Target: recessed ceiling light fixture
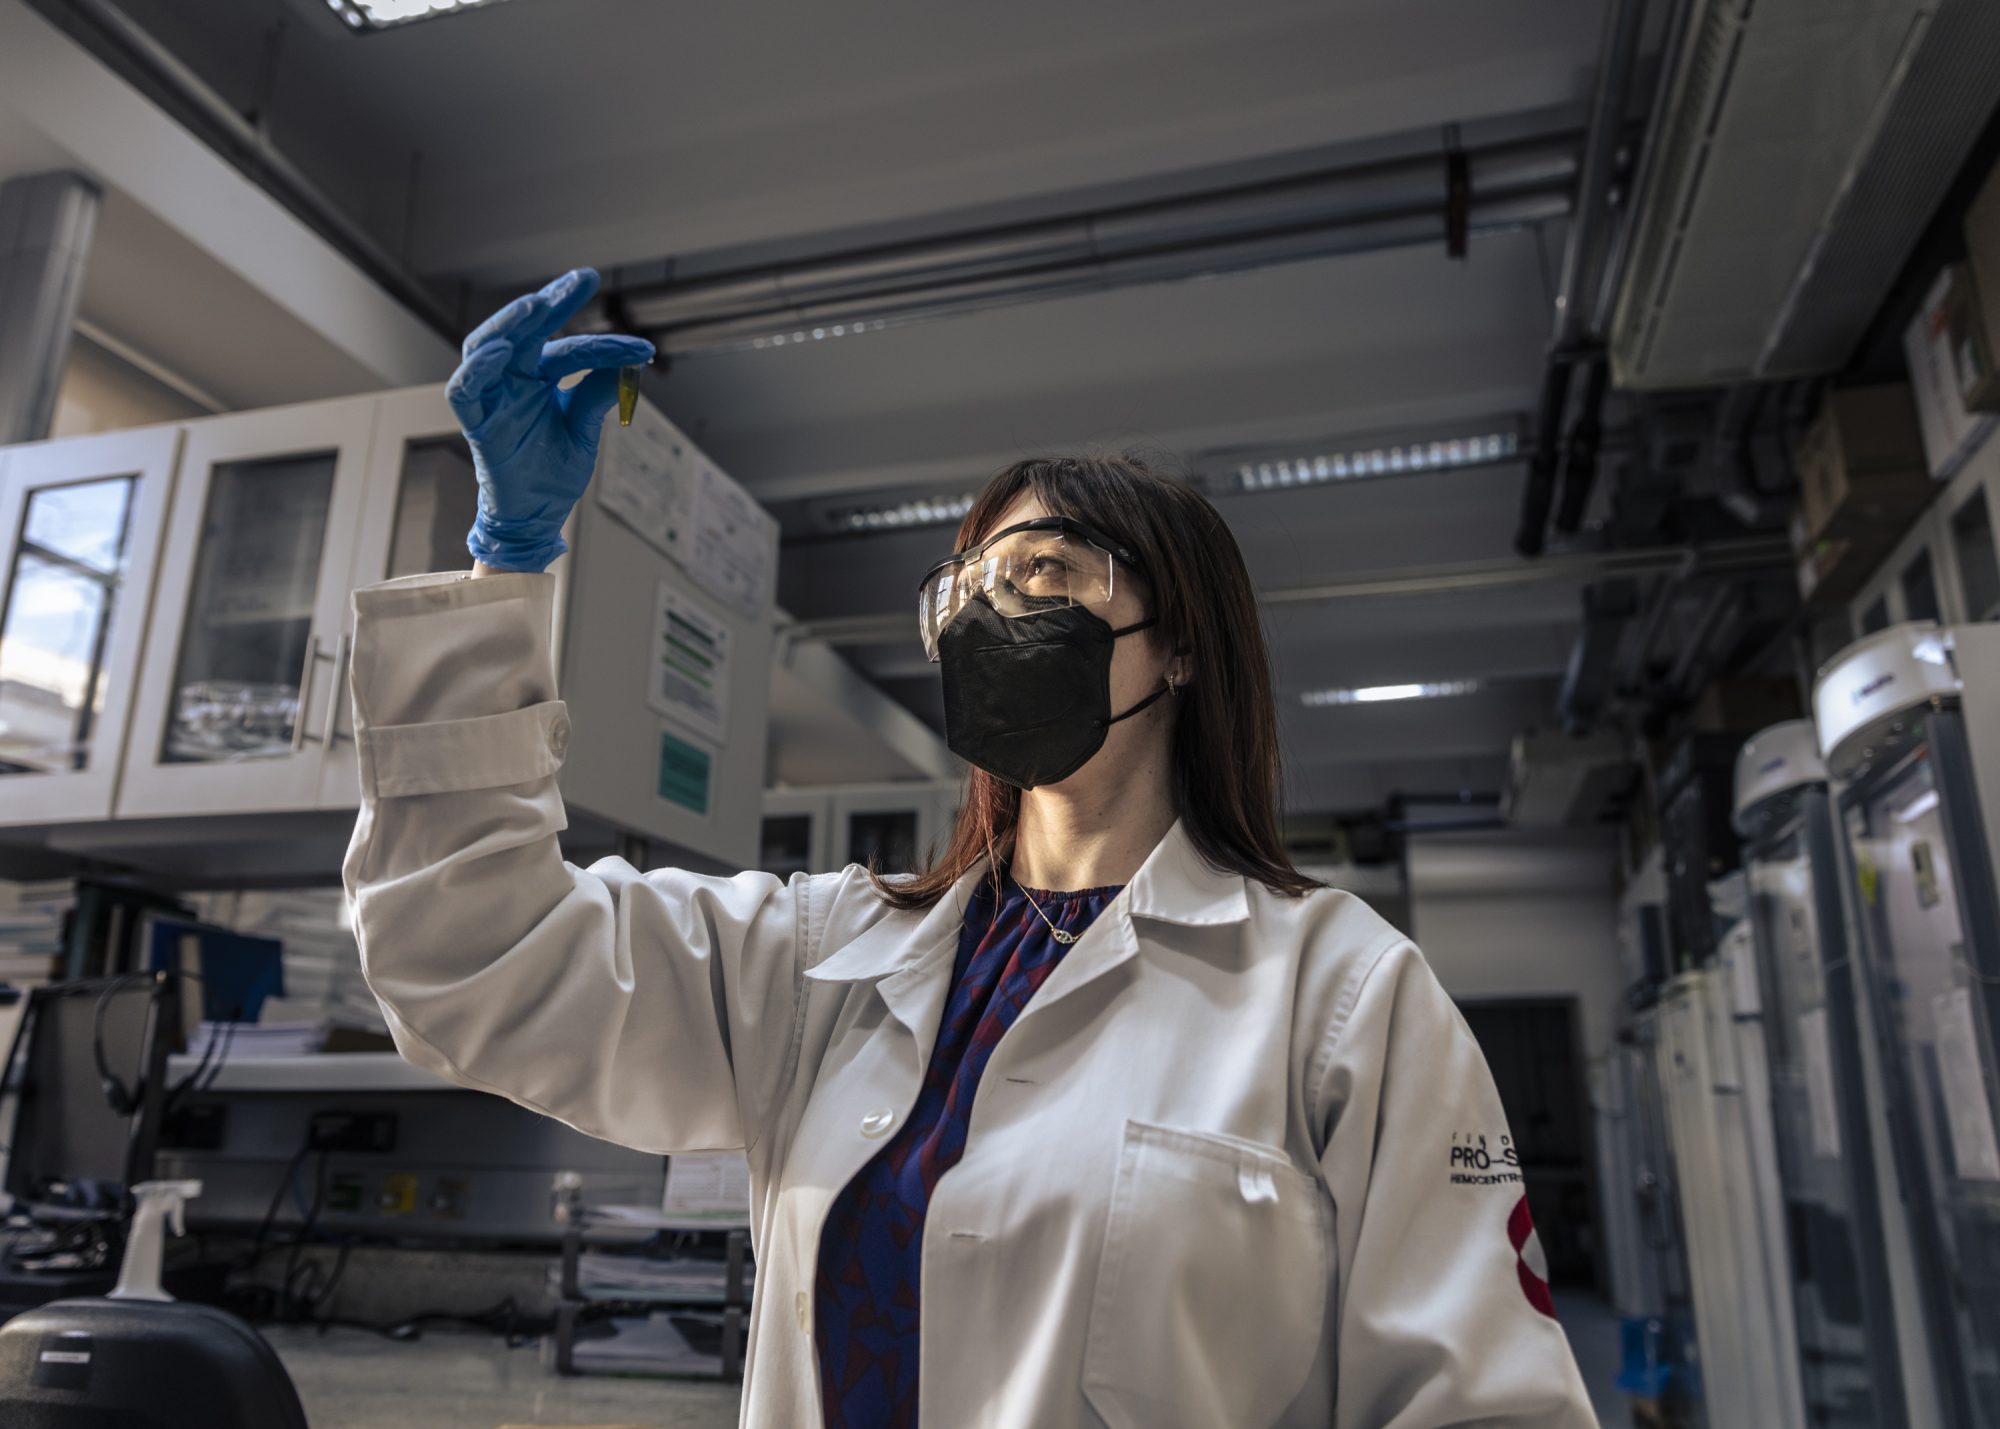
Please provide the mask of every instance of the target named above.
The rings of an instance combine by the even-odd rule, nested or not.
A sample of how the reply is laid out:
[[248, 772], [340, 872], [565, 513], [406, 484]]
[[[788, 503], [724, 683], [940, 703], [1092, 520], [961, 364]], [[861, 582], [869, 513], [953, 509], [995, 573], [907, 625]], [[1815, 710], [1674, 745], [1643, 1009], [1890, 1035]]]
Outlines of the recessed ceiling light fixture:
[[835, 530], [858, 533], [949, 524], [961, 521], [975, 502], [975, 493], [914, 499], [892, 506], [862, 506], [837, 509], [829, 517]]
[[351, 29], [364, 32], [384, 29], [494, 4], [499, 0], [327, 0], [327, 4]]
[[1301, 696], [1302, 705], [1313, 707], [1365, 704], [1462, 695], [1477, 691], [1481, 686], [1478, 680], [1456, 680], [1440, 682], [1399, 684], [1367, 687], [1324, 689], [1304, 692]]
[[1525, 454], [1518, 420], [1503, 419], [1451, 431], [1422, 434], [1403, 433], [1330, 439], [1279, 452], [1269, 447], [1208, 453], [1198, 462], [1202, 470], [1225, 476], [1247, 492], [1504, 464], [1518, 460]]

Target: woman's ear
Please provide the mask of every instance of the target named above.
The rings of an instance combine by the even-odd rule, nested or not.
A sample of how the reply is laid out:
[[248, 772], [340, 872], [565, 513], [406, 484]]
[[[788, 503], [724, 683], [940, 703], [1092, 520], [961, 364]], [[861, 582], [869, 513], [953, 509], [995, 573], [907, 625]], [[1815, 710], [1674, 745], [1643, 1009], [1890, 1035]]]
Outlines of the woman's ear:
[[1176, 653], [1169, 661], [1163, 677], [1171, 690], [1178, 694], [1190, 681], [1192, 669], [1191, 657], [1186, 651]]

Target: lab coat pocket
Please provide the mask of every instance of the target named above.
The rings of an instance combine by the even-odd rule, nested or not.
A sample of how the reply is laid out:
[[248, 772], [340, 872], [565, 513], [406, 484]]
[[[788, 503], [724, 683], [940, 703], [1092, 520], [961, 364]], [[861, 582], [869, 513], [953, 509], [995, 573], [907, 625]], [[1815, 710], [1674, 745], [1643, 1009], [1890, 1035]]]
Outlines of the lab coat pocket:
[[1094, 1409], [1113, 1427], [1217, 1426], [1251, 1429], [1272, 1423], [1299, 1393], [1315, 1357], [1333, 1284], [1332, 1203], [1317, 1178], [1300, 1170], [1279, 1148], [1215, 1134], [1126, 1121], [1084, 1349], [1083, 1390]]

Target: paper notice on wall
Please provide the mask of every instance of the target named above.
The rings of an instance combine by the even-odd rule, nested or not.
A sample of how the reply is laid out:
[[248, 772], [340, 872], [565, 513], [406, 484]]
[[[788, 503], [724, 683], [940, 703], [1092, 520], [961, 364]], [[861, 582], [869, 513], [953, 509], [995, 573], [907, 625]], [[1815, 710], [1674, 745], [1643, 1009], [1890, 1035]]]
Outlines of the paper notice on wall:
[[750, 1188], [747, 1158], [743, 1152], [708, 1152], [671, 1155], [669, 1159], [666, 1185], [662, 1205], [663, 1213], [671, 1219], [721, 1224], [747, 1223], [750, 1207]]
[[1978, 1038], [1971, 989], [1959, 988], [1933, 998], [1936, 1058], [1956, 1171], [1960, 1179], [2000, 1182], [2000, 1151]]
[[599, 504], [659, 550], [677, 557], [681, 538], [680, 517], [687, 499], [684, 492], [696, 451], [656, 409], [642, 403], [631, 427], [606, 427], [595, 482]]
[[688, 483], [690, 497], [683, 535], [682, 558], [691, 576], [709, 594], [749, 620], [762, 618], [768, 606], [773, 554], [776, 543], [776, 523], [744, 489], [705, 460], [698, 458], [693, 480]]
[[656, 607], [648, 669], [648, 701], [658, 713], [681, 724], [720, 745], [726, 743], [729, 700], [731, 630], [722, 622], [662, 579], [656, 587]]
[[1816, 1157], [1836, 1161], [1841, 1155], [1840, 1128], [1835, 1097], [1827, 1014], [1824, 1007], [1800, 1014], [1797, 1020], [1808, 1106], [1810, 1143]]
[[702, 591], [750, 620], [765, 616], [771, 596], [777, 522], [737, 483], [720, 470], [657, 409], [642, 402], [630, 428], [607, 427], [595, 482], [600, 505], [649, 542], [676, 560]]

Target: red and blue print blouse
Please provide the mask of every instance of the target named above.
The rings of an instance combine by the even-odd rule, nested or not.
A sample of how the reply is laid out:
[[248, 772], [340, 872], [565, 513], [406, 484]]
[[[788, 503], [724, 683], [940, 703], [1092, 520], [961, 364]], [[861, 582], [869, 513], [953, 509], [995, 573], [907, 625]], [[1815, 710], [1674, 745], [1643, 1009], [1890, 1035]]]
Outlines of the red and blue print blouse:
[[1079, 936], [1119, 891], [1116, 887], [1067, 892], [1025, 890], [1010, 881], [998, 895], [983, 881], [967, 906], [953, 973], [952, 987], [920, 1094], [901, 1129], [834, 1199], [822, 1232], [817, 1269], [814, 1319], [824, 1421], [828, 1429], [916, 1429], [922, 1250], [924, 1219], [935, 1186], [963, 1155], [971, 1110], [983, 1071], [1001, 1038], [1059, 962], [1067, 946], [1053, 937], [1049, 924]]

